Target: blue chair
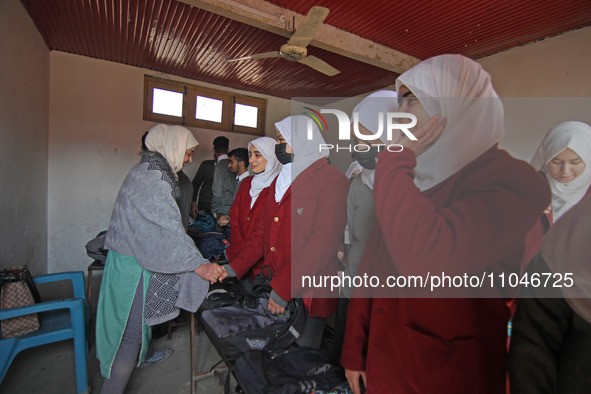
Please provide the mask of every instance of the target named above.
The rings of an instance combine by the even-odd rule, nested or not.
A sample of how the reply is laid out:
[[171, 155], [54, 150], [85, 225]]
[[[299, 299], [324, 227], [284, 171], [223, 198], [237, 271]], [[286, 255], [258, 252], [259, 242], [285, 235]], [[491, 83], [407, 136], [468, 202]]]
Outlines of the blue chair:
[[0, 336], [0, 383], [4, 378], [7, 370], [17, 354], [22, 350], [68, 339], [73, 339], [75, 356], [77, 393], [88, 392], [88, 379], [87, 366], [88, 348], [86, 332], [90, 314], [85, 295], [83, 271], [75, 271], [37, 276], [33, 278], [37, 285], [45, 283], [67, 280], [71, 280], [74, 293], [74, 297], [68, 299], [44, 302], [28, 306], [8, 309], [0, 310], [0, 320], [16, 317], [33, 313], [38, 313], [40, 325], [40, 330], [22, 336], [5, 339]]

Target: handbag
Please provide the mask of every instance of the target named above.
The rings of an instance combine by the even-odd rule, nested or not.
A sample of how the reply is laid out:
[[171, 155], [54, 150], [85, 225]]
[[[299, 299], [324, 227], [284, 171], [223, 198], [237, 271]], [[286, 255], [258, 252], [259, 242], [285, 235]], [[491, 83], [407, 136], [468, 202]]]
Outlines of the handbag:
[[[0, 309], [7, 309], [31, 305], [40, 302], [40, 297], [31, 275], [26, 266], [7, 269], [0, 273], [0, 278], [2, 285], [0, 295]], [[27, 334], [39, 330], [39, 319], [37, 313], [32, 314], [6, 319], [1, 321], [1, 329], [2, 337], [6, 339]]]

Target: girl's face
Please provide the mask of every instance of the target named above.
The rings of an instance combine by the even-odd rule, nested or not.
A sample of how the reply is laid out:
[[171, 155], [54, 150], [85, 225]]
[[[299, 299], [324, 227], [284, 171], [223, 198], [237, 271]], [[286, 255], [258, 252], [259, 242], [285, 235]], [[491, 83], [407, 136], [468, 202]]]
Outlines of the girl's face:
[[582, 173], [586, 166], [583, 160], [578, 155], [578, 154], [569, 148], [568, 148], [555, 156], [546, 166], [552, 178], [564, 184], [568, 183], [574, 180]]
[[[403, 112], [410, 113], [416, 116], [417, 122], [416, 126], [410, 129], [411, 130], [420, 128], [432, 118], [427, 112], [421, 102], [416, 98], [415, 94], [410, 91], [404, 84], [399, 89], [398, 93], [399, 101], [399, 107], [398, 112]], [[409, 122], [408, 118], [400, 120], [404, 122]]]
[[186, 150], [186, 151], [184, 159], [184, 164], [187, 164], [192, 162], [192, 155], [193, 153], [195, 148], [193, 148]]
[[287, 145], [286, 141], [279, 131], [278, 130], [276, 136], [277, 144], [286, 143], [286, 147], [286, 153], [290, 153], [289, 154], [293, 153], [293, 151], [290, 145], [288, 143]]
[[267, 161], [265, 158], [258, 150], [255, 145], [250, 145], [249, 152], [249, 162], [253, 173], [258, 174], [264, 171], [266, 167]]

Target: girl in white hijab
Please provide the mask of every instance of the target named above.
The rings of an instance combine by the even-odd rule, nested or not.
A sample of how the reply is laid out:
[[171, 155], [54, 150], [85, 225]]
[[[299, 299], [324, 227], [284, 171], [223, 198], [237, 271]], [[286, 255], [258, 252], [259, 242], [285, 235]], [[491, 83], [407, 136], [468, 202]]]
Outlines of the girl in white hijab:
[[[362, 100], [353, 110], [352, 123], [353, 128], [356, 119], [359, 125], [359, 132], [366, 135], [377, 134], [380, 130], [380, 122], [381, 124], [381, 136], [377, 139], [379, 144], [383, 144], [387, 142], [385, 129], [387, 124], [386, 115], [389, 112], [396, 112], [398, 108], [398, 97], [396, 91], [387, 90], [383, 90], [372, 93]], [[377, 147], [373, 147], [367, 152], [355, 152], [354, 155], [363, 167], [360, 173], [361, 180], [369, 189], [373, 190], [373, 186], [375, 174], [375, 157], [378, 151]], [[357, 144], [364, 144], [371, 145], [372, 141], [366, 141], [355, 137]], [[394, 139], [398, 140], [399, 134], [396, 134]]]
[[[230, 220], [231, 224], [230, 231], [230, 245], [226, 250], [226, 257], [231, 261], [248, 246], [249, 239], [258, 235], [253, 232], [263, 218], [264, 208], [268, 198], [273, 198], [274, 191], [268, 188], [279, 173], [282, 167], [275, 154], [276, 139], [268, 137], [260, 137], [250, 142], [248, 147], [249, 153], [250, 170], [254, 173], [254, 177], [248, 177], [241, 183], [230, 210]], [[264, 262], [262, 258], [248, 270], [248, 277], [252, 280], [259, 274]], [[245, 281], [245, 286], [249, 286], [249, 282]]]
[[[396, 81], [397, 94], [402, 97], [401, 86], [407, 88], [404, 94], [412, 93], [417, 98], [411, 99], [401, 98], [401, 103], [412, 103], [414, 99], [420, 101], [429, 118], [438, 115], [447, 121], [447, 126], [433, 144], [418, 154], [414, 181], [421, 191], [427, 190], [447, 179], [496, 144], [504, 134], [504, 112], [502, 104], [492, 85], [490, 76], [481, 66], [467, 58], [459, 55], [442, 55], [423, 61], [410, 72], [403, 73]], [[400, 107], [400, 111], [405, 113], [409, 109]], [[421, 118], [417, 127], [421, 127]]]
[[329, 151], [325, 149], [320, 151], [319, 147], [327, 145], [326, 144], [316, 124], [312, 123], [312, 138], [308, 139], [307, 134], [309, 118], [303, 115], [293, 115], [286, 118], [274, 124], [276, 129], [281, 135], [287, 144], [287, 154], [293, 154], [292, 161], [284, 163], [276, 183], [275, 194], [275, 201], [279, 202], [295, 178], [313, 163], [322, 158], [327, 158], [329, 155]]
[[[253, 206], [261, 191], [270, 185], [281, 170], [281, 164], [278, 160], [275, 154], [275, 150], [276, 140], [270, 137], [260, 137], [250, 142], [248, 146], [250, 156], [253, 154], [251, 148], [253, 145], [266, 161], [265, 167], [259, 172], [253, 169], [254, 175], [251, 184], [250, 190], [251, 202], [250, 206]], [[253, 160], [251, 156], [251, 161]]]
[[531, 163], [533, 167], [543, 173], [549, 183], [552, 194], [552, 200], [550, 205], [539, 218], [529, 232], [526, 241], [526, 246], [522, 261], [522, 271], [540, 250], [541, 238], [560, 217], [583, 198], [591, 189], [591, 159], [591, 127], [585, 123], [574, 121], [568, 121], [555, 126], [545, 135], [533, 157]]
[[277, 131], [277, 141], [275, 153], [282, 166], [274, 187], [265, 203], [263, 221], [253, 229], [261, 235], [249, 237], [241, 252], [224, 267], [228, 275], [242, 278], [262, 257], [271, 277], [271, 288], [267, 308], [273, 314], [283, 314], [289, 301], [296, 297], [303, 298], [307, 314], [306, 325], [296, 342], [300, 346], [320, 347], [325, 319], [336, 310], [336, 298], [326, 298], [332, 290], [324, 288], [311, 288], [297, 279], [301, 275], [325, 275], [336, 274], [337, 264], [336, 254], [341, 243], [346, 221], [345, 217], [346, 197], [349, 182], [343, 173], [328, 164], [328, 151], [319, 149], [325, 143], [317, 126], [310, 124], [311, 135], [308, 140], [308, 117], [301, 115], [288, 117], [275, 124]]
[[551, 129], [545, 136], [533, 157], [531, 163], [534, 168], [544, 173], [549, 182], [552, 193], [552, 218], [555, 223], [562, 215], [581, 200], [587, 193], [591, 185], [591, 126], [577, 121], [569, 121], [560, 124]]
[[[384, 145], [385, 138], [386, 116], [387, 112], [396, 112], [398, 108], [397, 92], [389, 90], [382, 90], [371, 94], [366, 97], [354, 108], [352, 118], [352, 129], [358, 122], [358, 130], [353, 132], [357, 144], [370, 146], [369, 150], [361, 152], [355, 151], [353, 155], [362, 167], [359, 175], [352, 180], [348, 191], [347, 202], [347, 227], [345, 231], [345, 242], [347, 246], [347, 254], [343, 254], [344, 276], [349, 277], [355, 277], [358, 273], [358, 269], [366, 242], [375, 219], [375, 213], [372, 193], [374, 182], [376, 161], [375, 159], [379, 149], [371, 144]], [[339, 363], [346, 324], [348, 304], [353, 292], [352, 286], [343, 286], [335, 318], [335, 330], [332, 356], [333, 362]], [[356, 132], [366, 135], [376, 135], [380, 129], [381, 122], [382, 136], [374, 140], [363, 140], [356, 136]], [[361, 151], [366, 148], [360, 146], [357, 150]]]
[[[400, 76], [395, 83], [401, 104], [398, 112], [415, 115], [417, 123], [408, 129], [417, 139], [412, 139], [406, 134], [394, 142], [405, 148], [399, 152], [384, 150], [378, 154], [373, 193], [376, 219], [365, 247], [358, 273], [380, 276], [385, 282], [390, 276], [477, 275], [493, 272], [509, 273], [518, 270], [526, 234], [550, 200], [550, 193], [544, 181], [532, 167], [495, 147], [503, 133], [503, 106], [492, 86], [489, 74], [476, 62], [460, 55], [443, 55], [425, 60]], [[368, 392], [503, 392], [505, 387], [507, 324], [510, 313], [499, 286], [477, 298], [472, 291], [459, 293], [460, 288], [453, 288], [453, 298], [446, 298], [448, 292], [416, 292], [407, 288], [377, 288], [356, 288], [348, 308], [347, 325], [341, 359], [352, 392], [358, 394], [361, 378]], [[433, 358], [446, 361], [433, 363]]]

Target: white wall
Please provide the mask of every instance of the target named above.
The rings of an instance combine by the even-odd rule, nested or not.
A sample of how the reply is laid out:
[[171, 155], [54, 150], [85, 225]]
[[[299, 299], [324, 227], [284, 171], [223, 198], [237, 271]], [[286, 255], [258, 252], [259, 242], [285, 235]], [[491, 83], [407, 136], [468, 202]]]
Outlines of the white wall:
[[[154, 75], [151, 71], [110, 62], [59, 52], [51, 52], [49, 142], [49, 198], [49, 230], [48, 249], [49, 271], [84, 269], [92, 261], [86, 254], [84, 245], [99, 232], [108, 228], [111, 212], [120, 186], [129, 169], [137, 162], [141, 135], [156, 123], [143, 121], [143, 92], [144, 74]], [[194, 154], [195, 162], [187, 166], [186, 173], [192, 178], [203, 159], [210, 159], [213, 139], [221, 134], [230, 138], [230, 148], [243, 147], [256, 136], [191, 128], [200, 144]], [[266, 127], [269, 135], [276, 135], [272, 123], [290, 114], [289, 100], [268, 98]], [[204, 85], [194, 80], [189, 83]]]
[[578, 120], [591, 124], [591, 26], [523, 46], [515, 48], [478, 60], [490, 74], [497, 93], [504, 99], [506, 117], [506, 134], [500, 145], [515, 156], [529, 161], [542, 138], [548, 130], [557, 124], [569, 120]]
[[49, 108], [49, 50], [20, 1], [16, 0], [1, 0], [0, 5], [0, 217], [0, 269], [7, 267], [26, 264], [34, 275], [47, 273], [47, 148]]

